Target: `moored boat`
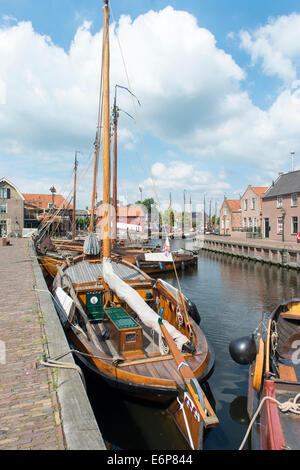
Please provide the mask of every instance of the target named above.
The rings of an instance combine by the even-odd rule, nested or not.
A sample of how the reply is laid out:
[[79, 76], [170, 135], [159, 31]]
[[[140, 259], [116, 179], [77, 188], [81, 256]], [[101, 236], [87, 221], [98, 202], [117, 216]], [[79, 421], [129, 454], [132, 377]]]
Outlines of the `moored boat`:
[[283, 450], [287, 449], [300, 450], [300, 299], [293, 299], [279, 304], [272, 313], [268, 321], [267, 327], [263, 330], [263, 323], [259, 327], [255, 335], [234, 340], [230, 345], [230, 352], [233, 359], [240, 364], [250, 364], [248, 391], [248, 413], [251, 420], [247, 435], [241, 446], [243, 447], [251, 430], [251, 448], [255, 450]]
[[203, 429], [218, 425], [218, 420], [200, 384], [207, 378], [213, 367], [213, 356], [205, 336], [192, 312], [191, 306], [181, 292], [180, 286], [177, 290], [160, 280], [154, 280], [136, 266], [113, 255], [111, 248], [110, 223], [110, 142], [109, 79], [109, 21], [108, 0], [104, 0], [103, 57], [103, 190], [104, 221], [102, 236], [102, 250], [95, 234], [91, 231], [83, 246], [83, 254], [59, 267], [53, 286], [53, 294], [56, 307], [70, 345], [76, 352], [78, 359], [98, 377], [106, 381], [109, 385], [134, 396], [142, 397], [147, 400], [162, 400], [170, 403], [169, 411], [192, 449], [201, 449], [203, 441]]

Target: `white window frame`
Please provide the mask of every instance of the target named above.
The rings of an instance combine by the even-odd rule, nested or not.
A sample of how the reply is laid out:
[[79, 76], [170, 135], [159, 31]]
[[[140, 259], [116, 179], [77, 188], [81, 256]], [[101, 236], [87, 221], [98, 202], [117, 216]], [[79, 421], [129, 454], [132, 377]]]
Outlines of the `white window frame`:
[[[0, 203], [0, 214], [7, 214], [7, 204], [5, 203]], [[1, 210], [1, 207], [5, 207], [5, 210]]]
[[8, 199], [8, 188], [3, 187], [1, 188], [0, 189], [0, 199]]
[[283, 232], [283, 218], [281, 217], [277, 217], [277, 234], [282, 234]]
[[282, 199], [282, 196], [277, 196], [277, 208], [282, 208], [282, 201], [283, 203]]
[[[298, 196], [298, 194], [297, 193], [293, 193], [292, 195], [291, 193], [291, 207], [297, 207], [298, 205], [298, 200], [297, 202]], [[296, 200], [293, 199], [295, 198]]]
[[[292, 216], [291, 219], [291, 234], [296, 235], [298, 232], [298, 216]], [[295, 233], [294, 228], [294, 219], [297, 219], [297, 230]]]
[[246, 199], [248, 198], [244, 199], [244, 210], [247, 211], [248, 209], [248, 199]]
[[255, 210], [256, 202], [256, 198], [255, 197], [251, 199], [251, 206], [252, 210]]

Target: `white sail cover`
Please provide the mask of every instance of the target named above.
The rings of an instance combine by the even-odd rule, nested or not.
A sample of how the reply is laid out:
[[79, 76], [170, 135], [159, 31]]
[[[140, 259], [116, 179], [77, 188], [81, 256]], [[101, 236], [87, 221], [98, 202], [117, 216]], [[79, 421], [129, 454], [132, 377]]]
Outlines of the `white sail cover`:
[[[110, 259], [103, 259], [103, 277], [105, 281], [119, 299], [125, 302], [138, 316], [145, 325], [157, 332], [160, 337], [161, 331], [158, 321], [158, 315], [142, 298], [134, 289], [119, 278], [113, 271]], [[183, 345], [190, 341], [189, 339], [181, 333], [167, 321], [163, 320], [163, 323], [172, 337], [180, 351], [181, 351]]]

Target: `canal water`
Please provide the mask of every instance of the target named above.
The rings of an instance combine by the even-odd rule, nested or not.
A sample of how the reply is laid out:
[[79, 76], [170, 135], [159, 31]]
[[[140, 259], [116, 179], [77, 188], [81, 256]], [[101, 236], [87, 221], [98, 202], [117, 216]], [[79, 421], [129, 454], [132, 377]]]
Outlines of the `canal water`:
[[[232, 339], [247, 335], [254, 331], [264, 314], [266, 324], [268, 316], [278, 303], [289, 298], [299, 296], [299, 277], [296, 271], [210, 252], [200, 251], [197, 268], [180, 272], [179, 279], [183, 293], [197, 305], [201, 318], [201, 326], [215, 352], [215, 368], [208, 381], [208, 386], [220, 424], [205, 434], [204, 450], [236, 450], [240, 446], [249, 425], [246, 408], [246, 403], [248, 380], [248, 366], [242, 366], [233, 362], [229, 354], [228, 347]], [[164, 407], [151, 405], [128, 399], [106, 388], [95, 384], [87, 377], [88, 394], [101, 431], [105, 440], [110, 444], [112, 449], [135, 450], [184, 450], [189, 449]], [[175, 240], [173, 244], [173, 250], [183, 244], [190, 249], [192, 242]], [[166, 274], [161, 277], [176, 287], [176, 281], [174, 275]]]

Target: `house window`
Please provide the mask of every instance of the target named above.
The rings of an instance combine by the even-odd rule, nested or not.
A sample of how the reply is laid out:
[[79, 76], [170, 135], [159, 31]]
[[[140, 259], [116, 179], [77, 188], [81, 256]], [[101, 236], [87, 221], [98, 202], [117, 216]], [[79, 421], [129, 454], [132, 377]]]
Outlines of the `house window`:
[[298, 232], [298, 218], [299, 217], [295, 216], [293, 217], [292, 218], [292, 234], [297, 234]]
[[0, 199], [10, 199], [10, 188], [0, 188]]
[[0, 203], [0, 212], [1, 214], [6, 213], [7, 213], [7, 204], [3, 203]]
[[230, 226], [229, 222], [229, 219], [226, 219], [226, 229], [229, 230], [229, 224]]
[[297, 205], [297, 194], [292, 194], [291, 197], [291, 205], [292, 207], [296, 207]]
[[224, 208], [224, 216], [228, 215], [227, 214], [227, 208]]
[[283, 221], [282, 217], [278, 217], [280, 218], [277, 218], [277, 234], [282, 234], [283, 232]]
[[257, 219], [258, 218], [254, 217], [253, 222], [254, 229], [258, 228], [257, 227]]
[[4, 236], [7, 235], [7, 230], [6, 221], [0, 220], [0, 236]]
[[252, 198], [251, 202], [252, 204], [252, 209], [255, 210], [256, 200], [256, 198]]
[[243, 220], [243, 227], [246, 228], [247, 224], [247, 220], [245, 217]]
[[244, 202], [244, 210], [247, 211], [248, 209], [248, 199], [245, 199]]
[[251, 228], [252, 226], [252, 220], [250, 217], [248, 220], [248, 227]]
[[52, 209], [54, 207], [53, 203], [48, 203], [48, 209]]
[[223, 230], [225, 226], [224, 219], [222, 221], [222, 228]]
[[282, 208], [282, 198], [283, 197], [279, 196], [277, 198], [277, 208]]

